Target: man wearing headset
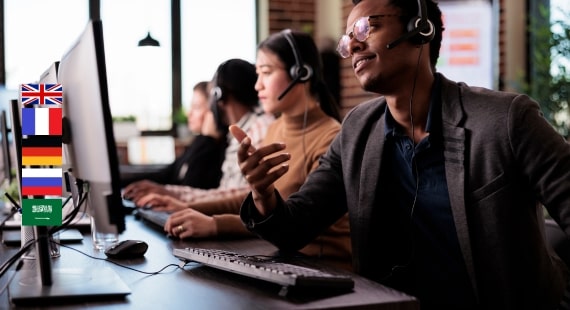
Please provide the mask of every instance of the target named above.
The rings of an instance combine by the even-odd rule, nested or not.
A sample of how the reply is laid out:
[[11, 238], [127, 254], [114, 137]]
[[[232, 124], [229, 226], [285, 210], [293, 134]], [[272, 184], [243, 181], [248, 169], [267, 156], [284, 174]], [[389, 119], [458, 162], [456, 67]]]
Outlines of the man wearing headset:
[[288, 170], [287, 162], [290, 156], [282, 151], [285, 146], [275, 143], [255, 150], [244, 133], [234, 126], [229, 129], [241, 143], [238, 160], [242, 172], [253, 190], [242, 206], [241, 219], [248, 228], [283, 249], [292, 250], [300, 248], [345, 212], [349, 211], [354, 270], [364, 276], [417, 297], [422, 309], [553, 309], [560, 304], [567, 281], [567, 269], [547, 245], [542, 233], [544, 221], [541, 203], [566, 233], [570, 236], [570, 146], [543, 118], [537, 103], [527, 96], [488, 90], [451, 81], [435, 71], [443, 30], [441, 12], [433, 0], [353, 0], [354, 6], [348, 18], [346, 34], [339, 41], [338, 52], [343, 58], [351, 57], [354, 73], [364, 89], [382, 96], [359, 105], [345, 116], [341, 130], [317, 168], [298, 192], [283, 200], [272, 184]]

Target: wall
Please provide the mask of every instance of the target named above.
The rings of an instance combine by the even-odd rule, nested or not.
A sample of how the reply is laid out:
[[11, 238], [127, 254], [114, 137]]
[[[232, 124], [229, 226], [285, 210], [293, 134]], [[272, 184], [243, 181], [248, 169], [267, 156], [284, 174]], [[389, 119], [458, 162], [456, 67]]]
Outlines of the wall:
[[[353, 6], [352, 0], [260, 0], [260, 2], [269, 2], [268, 23], [267, 27], [270, 33], [275, 32], [288, 27], [306, 31], [312, 34], [318, 43], [322, 42], [323, 38], [330, 37], [337, 38], [343, 33], [346, 26], [346, 20]], [[498, 24], [497, 29], [499, 33], [498, 40], [495, 44], [497, 48], [497, 57], [499, 89], [512, 90], [510, 85], [520, 77], [521, 71], [526, 69], [526, 6], [519, 0], [492, 0], [497, 12], [496, 20]], [[377, 95], [364, 92], [354, 76], [350, 59], [342, 59], [340, 72], [341, 96], [341, 103], [344, 113], [356, 105]]]
[[[306, 31], [312, 34], [319, 45], [323, 45], [326, 38], [338, 38], [344, 31], [346, 19], [353, 6], [351, 0], [258, 0], [258, 15], [259, 19], [258, 36], [260, 41], [271, 33], [279, 31], [285, 28], [291, 28]], [[494, 0], [497, 6], [499, 39], [498, 45], [499, 89], [511, 90], [510, 84], [519, 78], [521, 70], [526, 70], [526, 22], [524, 1], [518, 0]], [[341, 86], [341, 104], [345, 112], [359, 103], [376, 95], [362, 91], [351, 69], [350, 60], [341, 60], [340, 80]], [[0, 83], [3, 84], [5, 80], [4, 71], [4, 61], [0, 61]], [[3, 51], [3, 31], [0, 32], [0, 51]], [[3, 1], [0, 0], [0, 11], [3, 11]], [[0, 20], [0, 30], [3, 28], [3, 20]], [[0, 60], [5, 56], [0, 52]]]

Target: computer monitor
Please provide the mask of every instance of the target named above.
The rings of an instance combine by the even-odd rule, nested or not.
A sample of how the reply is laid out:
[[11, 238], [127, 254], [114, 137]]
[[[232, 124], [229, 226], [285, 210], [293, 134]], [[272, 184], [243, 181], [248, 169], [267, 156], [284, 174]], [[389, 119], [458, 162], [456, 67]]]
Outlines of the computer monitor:
[[0, 117], [0, 131], [2, 142], [1, 140], [2, 155], [3, 161], [2, 159], [3, 170], [2, 168], [3, 174], [4, 186], [8, 186], [13, 181], [12, 174], [12, 161], [10, 149], [10, 144], [8, 123], [6, 111], [2, 110]]
[[63, 143], [67, 145], [73, 177], [88, 184], [88, 212], [94, 218], [98, 232], [111, 234], [124, 232], [125, 226], [125, 213], [122, 202], [118, 155], [115, 142], [109, 102], [102, 25], [101, 21], [90, 21], [76, 43], [60, 60], [57, 80], [63, 87]]
[[[118, 157], [115, 144], [108, 96], [102, 22], [98, 20], [90, 20], [78, 39], [61, 59], [58, 70], [57, 81], [63, 88], [63, 101], [62, 140], [68, 147], [69, 155], [73, 177], [86, 183], [88, 211], [95, 222], [98, 231], [105, 233], [122, 233], [125, 229], [125, 215], [120, 194], [120, 186]], [[124, 282], [109, 267], [87, 268], [69, 268], [51, 269], [51, 261], [45, 227], [35, 226], [37, 242], [36, 247], [38, 269], [23, 269], [16, 273], [9, 287], [9, 295], [12, 303], [19, 305], [40, 305], [45, 302], [72, 301], [83, 302], [88, 299], [124, 298], [131, 291]], [[40, 269], [40, 278], [36, 273]]]

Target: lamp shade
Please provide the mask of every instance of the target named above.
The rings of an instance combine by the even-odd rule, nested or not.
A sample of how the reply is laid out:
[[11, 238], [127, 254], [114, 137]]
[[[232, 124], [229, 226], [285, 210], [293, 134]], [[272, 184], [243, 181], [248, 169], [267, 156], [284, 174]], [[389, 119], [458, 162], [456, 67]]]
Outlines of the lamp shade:
[[148, 32], [146, 37], [139, 41], [138, 46], [154, 46], [159, 47], [160, 45], [160, 43], [155, 39], [151, 37], [150, 32]]

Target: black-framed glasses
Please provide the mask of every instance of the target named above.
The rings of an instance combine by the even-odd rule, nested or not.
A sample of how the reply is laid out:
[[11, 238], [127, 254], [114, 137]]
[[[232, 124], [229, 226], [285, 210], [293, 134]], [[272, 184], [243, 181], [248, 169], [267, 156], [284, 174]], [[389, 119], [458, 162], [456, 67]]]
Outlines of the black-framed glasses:
[[342, 36], [341, 37], [338, 42], [337, 51], [342, 58], [346, 58], [350, 57], [351, 53], [349, 49], [349, 41], [353, 38], [360, 42], [364, 42], [368, 38], [370, 34], [370, 19], [374, 19], [384, 17], [404, 17], [403, 15], [391, 14], [380, 14], [374, 15], [361, 17], [357, 19], [353, 25], [352, 29], [349, 33]]

